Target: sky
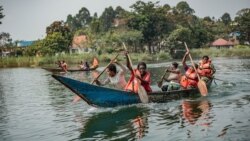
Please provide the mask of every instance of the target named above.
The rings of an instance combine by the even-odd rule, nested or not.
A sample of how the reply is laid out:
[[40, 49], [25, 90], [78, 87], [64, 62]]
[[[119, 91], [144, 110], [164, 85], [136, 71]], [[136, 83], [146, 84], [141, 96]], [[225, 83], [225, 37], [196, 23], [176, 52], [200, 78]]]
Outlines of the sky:
[[[2, 11], [5, 16], [1, 21], [0, 28], [0, 32], [5, 32], [10, 33], [11, 37], [13, 41], [20, 40], [25, 40], [29, 41], [32, 40], [43, 39], [46, 35], [46, 27], [53, 23], [55, 21], [61, 20], [66, 21], [67, 16], [70, 14], [74, 16], [82, 7], [86, 7], [90, 12], [92, 16], [96, 11], [99, 17], [104, 10], [104, 9], [110, 6], [114, 7], [120, 6], [129, 11], [131, 11], [130, 6], [136, 2], [136, 0], [0, 0], [0, 4], [4, 10]], [[196, 16], [201, 17], [209, 16], [217, 19], [221, 17], [225, 12], [229, 13], [232, 19], [236, 16], [236, 13], [240, 10], [244, 8], [250, 8], [250, 0], [186, 0], [190, 7], [194, 9]], [[177, 5], [181, 0], [151, 0], [153, 2], [159, 1], [161, 5], [168, 4], [172, 7]], [[149, 0], [142, 0], [148, 2]]]

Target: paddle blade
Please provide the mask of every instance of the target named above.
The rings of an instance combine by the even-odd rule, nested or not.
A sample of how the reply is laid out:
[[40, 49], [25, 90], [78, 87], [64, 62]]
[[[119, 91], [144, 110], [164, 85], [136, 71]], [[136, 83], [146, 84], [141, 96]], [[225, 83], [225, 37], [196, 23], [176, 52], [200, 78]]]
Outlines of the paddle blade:
[[198, 88], [202, 96], [207, 96], [208, 92], [206, 84], [203, 80], [200, 80], [198, 83]]
[[147, 93], [143, 86], [140, 85], [138, 88], [138, 94], [140, 99], [142, 103], [148, 103], [149, 101]]
[[163, 83], [163, 81], [158, 81], [160, 82], [157, 82], [158, 87], [161, 88]]

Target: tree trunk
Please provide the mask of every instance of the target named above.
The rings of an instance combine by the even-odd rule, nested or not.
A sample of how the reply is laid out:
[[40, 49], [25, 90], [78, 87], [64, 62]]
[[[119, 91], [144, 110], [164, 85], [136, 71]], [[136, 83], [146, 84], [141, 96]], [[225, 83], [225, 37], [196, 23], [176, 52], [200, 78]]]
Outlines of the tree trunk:
[[151, 42], [148, 42], [148, 50], [149, 54], [153, 53], [151, 51]]

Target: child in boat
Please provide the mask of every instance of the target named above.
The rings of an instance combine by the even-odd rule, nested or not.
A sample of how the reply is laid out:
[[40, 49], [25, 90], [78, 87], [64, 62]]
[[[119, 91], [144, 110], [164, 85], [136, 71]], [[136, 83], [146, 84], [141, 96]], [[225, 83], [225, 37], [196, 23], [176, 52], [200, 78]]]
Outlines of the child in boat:
[[[97, 85], [105, 85], [110, 84], [114, 86], [115, 88], [120, 89], [124, 89], [127, 83], [125, 79], [125, 74], [127, 70], [126, 67], [121, 64], [116, 60], [114, 62], [107, 67], [106, 71], [108, 75], [107, 79], [102, 83], [100, 81], [96, 80], [95, 81]], [[120, 69], [118, 72], [116, 65], [118, 65]]]
[[[126, 52], [127, 66], [130, 71], [131, 71], [131, 75], [129, 80], [125, 88], [126, 91], [132, 91], [136, 93], [138, 92], [138, 83], [141, 83], [141, 87], [142, 85], [146, 91], [147, 92], [152, 92], [152, 90], [150, 86], [151, 81], [150, 74], [146, 69], [147, 69], [146, 63], [143, 62], [139, 62], [137, 66], [137, 67], [138, 68], [133, 70], [128, 57], [127, 53]], [[139, 81], [141, 82], [138, 82]]]
[[[187, 51], [184, 56], [182, 61], [183, 67], [185, 71], [185, 74], [182, 76], [180, 81], [181, 87], [185, 89], [190, 88], [196, 88], [198, 83], [198, 76], [193, 67], [194, 66], [187, 66], [186, 61], [187, 56], [189, 55], [189, 51]], [[196, 63], [195, 66], [196, 70], [198, 67], [198, 66]]]
[[198, 73], [203, 81], [208, 82], [213, 76], [213, 75], [216, 71], [216, 70], [214, 66], [208, 56], [204, 56], [203, 55], [202, 60], [199, 61], [199, 65], [198, 70], [197, 68]]
[[166, 72], [170, 72], [169, 76], [167, 77], [169, 78], [164, 78], [165, 81], [170, 82], [167, 86], [167, 84], [162, 86], [162, 88], [161, 86], [162, 91], [167, 91], [176, 90], [180, 89], [180, 81], [181, 73], [178, 67], [178, 63], [177, 62], [173, 62], [171, 67], [167, 69], [166, 68]]

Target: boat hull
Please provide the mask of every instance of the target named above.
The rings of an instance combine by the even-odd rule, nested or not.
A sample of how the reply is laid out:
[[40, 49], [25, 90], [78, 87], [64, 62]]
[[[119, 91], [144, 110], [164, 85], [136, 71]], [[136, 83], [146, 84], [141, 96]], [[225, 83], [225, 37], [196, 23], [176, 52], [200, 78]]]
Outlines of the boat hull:
[[[86, 70], [77, 68], [70, 68], [66, 71], [71, 72], [84, 71], [92, 71], [97, 69], [98, 67], [99, 66], [92, 68]], [[62, 68], [56, 68], [46, 67], [42, 67], [42, 69], [44, 69], [48, 71], [55, 72], [63, 72]]]
[[[57, 75], [52, 75], [52, 77], [53, 77], [79, 96], [90, 105], [100, 107], [113, 107], [123, 105], [127, 105], [141, 103], [139, 96], [136, 93], [119, 90], [94, 85], [69, 78]], [[148, 94], [150, 102], [161, 103], [173, 100], [190, 97], [196, 97], [200, 96], [198, 89], [188, 89], [184, 90], [180, 90], [165, 92], [160, 91], [158, 92], [153, 92]], [[208, 84], [210, 85], [212, 81]]]

